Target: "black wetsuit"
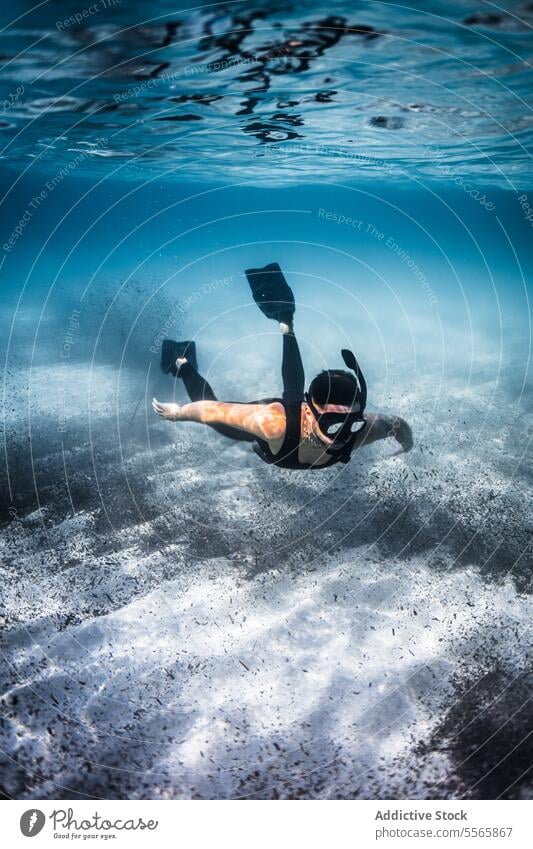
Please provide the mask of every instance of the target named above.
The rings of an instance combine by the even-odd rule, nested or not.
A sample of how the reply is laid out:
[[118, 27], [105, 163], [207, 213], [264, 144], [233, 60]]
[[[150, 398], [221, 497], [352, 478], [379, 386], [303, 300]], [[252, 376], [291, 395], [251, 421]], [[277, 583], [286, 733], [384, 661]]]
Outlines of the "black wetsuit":
[[[267, 442], [241, 429], [226, 424], [209, 424], [215, 431], [233, 440], [255, 443], [254, 450], [265, 462], [290, 469], [311, 469], [324, 468], [338, 462], [348, 462], [352, 446], [346, 446], [338, 450], [326, 449], [331, 455], [329, 462], [318, 465], [301, 463], [298, 459], [298, 451], [301, 439], [301, 406], [305, 399], [305, 375], [298, 343], [292, 331], [283, 335], [283, 353], [282, 366], [283, 394], [282, 398], [268, 398], [247, 403], [264, 404], [278, 402], [283, 405], [286, 416], [286, 434], [280, 450], [277, 454], [273, 454]], [[180, 367], [179, 376], [183, 381], [187, 392], [191, 401], [218, 400], [210, 385], [188, 361]]]

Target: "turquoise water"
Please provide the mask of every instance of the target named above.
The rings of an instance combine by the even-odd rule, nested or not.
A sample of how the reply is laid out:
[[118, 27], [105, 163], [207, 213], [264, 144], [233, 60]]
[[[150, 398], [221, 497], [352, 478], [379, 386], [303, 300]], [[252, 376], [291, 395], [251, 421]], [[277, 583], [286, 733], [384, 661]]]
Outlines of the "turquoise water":
[[[531, 80], [532, 4], [420, 3], [227, 3], [188, 9], [184, 3], [9, 4], [0, 11], [0, 199], [0, 348], [3, 363], [1, 580], [2, 584], [1, 758], [4, 794], [17, 798], [530, 798], [531, 598], [531, 302], [533, 209]], [[309, 381], [319, 369], [341, 367], [340, 348], [353, 348], [369, 382], [369, 410], [404, 416], [414, 429], [414, 449], [399, 456], [389, 441], [360, 450], [349, 464], [308, 476], [263, 465], [252, 451], [199, 426], [161, 422], [151, 412], [151, 399], [185, 401], [183, 387], [158, 370], [162, 338], [196, 339], [201, 369], [223, 400], [276, 396], [280, 390], [281, 334], [253, 304], [243, 269], [279, 261], [296, 296], [296, 323]]]

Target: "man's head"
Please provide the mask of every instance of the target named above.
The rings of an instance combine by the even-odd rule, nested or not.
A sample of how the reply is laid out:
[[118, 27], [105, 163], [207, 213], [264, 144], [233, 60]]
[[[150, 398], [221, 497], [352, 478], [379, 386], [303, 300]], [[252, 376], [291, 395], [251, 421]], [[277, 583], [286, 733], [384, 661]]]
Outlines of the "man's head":
[[349, 408], [358, 403], [359, 387], [354, 375], [346, 371], [337, 369], [323, 371], [314, 378], [309, 387], [309, 394], [314, 403], [323, 407], [330, 405], [337, 405]]
[[329, 439], [341, 444], [349, 441], [355, 433], [364, 426], [363, 409], [360, 388], [355, 376], [343, 370], [326, 370], [317, 375], [310, 384], [307, 400], [316, 419], [323, 435]]

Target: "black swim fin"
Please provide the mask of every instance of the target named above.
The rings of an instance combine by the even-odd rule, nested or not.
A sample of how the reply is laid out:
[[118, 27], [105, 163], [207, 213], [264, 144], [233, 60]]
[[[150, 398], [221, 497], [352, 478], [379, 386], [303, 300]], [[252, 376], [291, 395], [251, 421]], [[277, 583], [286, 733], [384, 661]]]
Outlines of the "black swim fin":
[[291, 325], [295, 309], [295, 302], [293, 293], [286, 281], [278, 263], [271, 263], [262, 268], [249, 269], [245, 271], [255, 301], [265, 317]]
[[195, 341], [189, 341], [177, 342], [169, 339], [165, 339], [162, 344], [161, 355], [161, 370], [165, 373], [172, 373], [175, 377], [178, 376], [176, 365], [176, 358], [186, 357], [188, 361], [196, 371], [198, 367], [197, 362]]

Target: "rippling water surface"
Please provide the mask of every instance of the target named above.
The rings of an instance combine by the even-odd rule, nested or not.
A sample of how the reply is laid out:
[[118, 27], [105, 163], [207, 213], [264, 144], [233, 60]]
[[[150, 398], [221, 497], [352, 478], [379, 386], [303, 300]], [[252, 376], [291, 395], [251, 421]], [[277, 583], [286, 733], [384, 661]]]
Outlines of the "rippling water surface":
[[4, 161], [21, 169], [38, 164], [50, 170], [83, 154], [80, 171], [94, 171], [96, 159], [102, 170], [118, 169], [121, 177], [145, 175], [154, 167], [184, 179], [247, 179], [262, 182], [364, 177], [382, 172], [391, 179], [440, 177], [445, 169], [504, 185], [521, 186], [528, 176], [533, 125], [530, 78], [532, 3], [508, 2], [500, 6], [469, 1], [421, 3], [361, 2], [311, 3], [235, 2], [207, 5], [188, 12], [186, 3], [111, 2], [91, 14], [76, 1], [29, 10], [22, 4], [8, 4], [1, 13], [4, 25], [0, 38], [3, 66], [2, 91], [6, 107], [1, 122]]

